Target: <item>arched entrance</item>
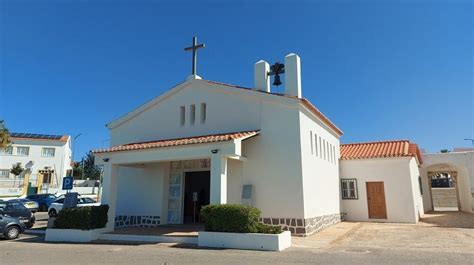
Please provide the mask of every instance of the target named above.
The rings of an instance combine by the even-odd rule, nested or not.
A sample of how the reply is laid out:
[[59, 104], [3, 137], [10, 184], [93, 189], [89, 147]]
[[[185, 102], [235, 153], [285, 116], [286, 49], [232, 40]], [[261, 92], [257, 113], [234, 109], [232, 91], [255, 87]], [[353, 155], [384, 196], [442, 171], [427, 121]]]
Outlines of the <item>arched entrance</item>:
[[434, 211], [458, 211], [473, 212], [473, 199], [471, 191], [471, 186], [470, 173], [467, 167], [462, 164], [452, 163], [457, 161], [450, 161], [450, 157], [443, 154], [424, 155], [424, 162], [420, 171], [422, 185], [425, 192], [423, 194], [423, 201], [425, 212]]
[[433, 210], [434, 211], [460, 211], [460, 201], [458, 185], [457, 176], [458, 175], [456, 171], [428, 171], [427, 175], [428, 177], [429, 188], [430, 198]]

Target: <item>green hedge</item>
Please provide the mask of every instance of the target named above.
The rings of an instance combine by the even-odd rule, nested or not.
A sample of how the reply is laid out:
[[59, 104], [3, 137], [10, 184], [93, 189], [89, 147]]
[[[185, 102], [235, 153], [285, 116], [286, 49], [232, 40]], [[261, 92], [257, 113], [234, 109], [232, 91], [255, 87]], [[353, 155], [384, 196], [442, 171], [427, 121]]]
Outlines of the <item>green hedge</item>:
[[274, 234], [281, 233], [281, 227], [277, 226], [270, 226], [259, 223], [260, 210], [254, 207], [242, 205], [235, 205], [225, 204], [223, 205], [210, 205], [206, 206], [201, 209], [201, 215], [204, 222], [206, 232], [207, 231], [222, 232], [249, 233], [267, 233]]
[[58, 215], [54, 222], [54, 228], [63, 229], [72, 229], [89, 230], [99, 228], [103, 228], [107, 225], [108, 218], [107, 214], [109, 207], [108, 205], [102, 205], [98, 206], [90, 206], [73, 208], [65, 209], [61, 210]]

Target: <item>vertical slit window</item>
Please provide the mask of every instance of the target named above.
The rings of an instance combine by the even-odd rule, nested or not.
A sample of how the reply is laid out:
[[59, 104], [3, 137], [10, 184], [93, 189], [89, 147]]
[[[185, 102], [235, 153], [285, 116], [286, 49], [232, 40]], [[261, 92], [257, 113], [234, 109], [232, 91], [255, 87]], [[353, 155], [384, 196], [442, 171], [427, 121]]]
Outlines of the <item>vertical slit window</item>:
[[329, 142], [326, 142], [327, 157], [327, 160], [329, 163], [330, 159], [330, 153], [329, 146]]
[[322, 150], [322, 146], [321, 137], [319, 137], [319, 154], [321, 159], [323, 155]]
[[318, 155], [318, 144], [317, 140], [318, 142], [318, 137], [316, 133], [315, 133], [314, 137], [315, 145], [315, 154], [317, 158]]
[[328, 159], [330, 163], [332, 163], [332, 159], [333, 161], [332, 156], [332, 145], [330, 144], [328, 144], [329, 150], [329, 159]]
[[201, 124], [204, 124], [206, 121], [207, 108], [206, 103], [201, 103], [200, 114], [200, 120]]
[[190, 105], [190, 125], [194, 125], [195, 123], [195, 109], [196, 109], [194, 104]]
[[313, 151], [313, 135], [311, 130], [310, 133], [310, 140], [311, 150], [311, 154], [315, 153]]
[[324, 156], [324, 160], [326, 160], [326, 143], [324, 139], [323, 140], [323, 146], [324, 150], [323, 154]]
[[180, 125], [183, 126], [185, 125], [185, 106], [181, 106], [180, 109]]

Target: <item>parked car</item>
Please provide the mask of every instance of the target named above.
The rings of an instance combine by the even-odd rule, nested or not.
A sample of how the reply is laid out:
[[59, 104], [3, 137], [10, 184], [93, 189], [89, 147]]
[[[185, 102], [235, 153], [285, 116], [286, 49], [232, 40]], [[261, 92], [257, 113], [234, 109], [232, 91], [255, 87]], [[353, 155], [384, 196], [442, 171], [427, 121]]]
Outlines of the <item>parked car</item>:
[[39, 211], [47, 211], [52, 202], [53, 202], [58, 199], [54, 194], [33, 194], [35, 195], [30, 195], [25, 198], [36, 202], [37, 202], [39, 207]]
[[35, 222], [35, 217], [33, 213], [25, 207], [22, 203], [14, 201], [4, 201], [0, 202], [0, 214], [4, 216], [7, 216], [16, 218], [28, 228], [34, 227], [33, 226]]
[[1, 214], [0, 215], [0, 236], [1, 236], [7, 239], [14, 239], [18, 237], [19, 235], [25, 231], [25, 225], [16, 218], [15, 218]]
[[[50, 217], [56, 217], [58, 213], [62, 210], [65, 198], [60, 198], [51, 204], [48, 210], [48, 213]], [[92, 206], [97, 206], [101, 204], [92, 199], [87, 197], [79, 197], [77, 200], [77, 207]]]
[[38, 211], [38, 203], [34, 201], [32, 201], [28, 199], [23, 198], [20, 198], [16, 199], [8, 200], [11, 202], [19, 202], [21, 203], [28, 209], [32, 212], [34, 213]]

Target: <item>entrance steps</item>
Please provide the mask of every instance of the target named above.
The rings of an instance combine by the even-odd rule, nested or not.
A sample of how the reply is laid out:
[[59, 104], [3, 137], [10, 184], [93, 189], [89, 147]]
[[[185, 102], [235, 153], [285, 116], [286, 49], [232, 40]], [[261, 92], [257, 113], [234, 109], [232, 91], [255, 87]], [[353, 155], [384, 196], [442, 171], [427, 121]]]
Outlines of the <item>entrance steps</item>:
[[146, 235], [141, 235], [125, 234], [103, 233], [105, 234], [100, 234], [98, 240], [111, 241], [137, 242], [161, 243], [170, 243], [185, 244], [189, 244], [198, 245], [198, 237], [190, 236], [180, 236]]

